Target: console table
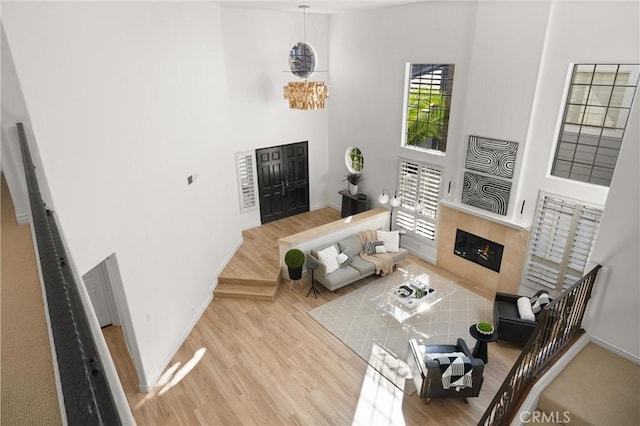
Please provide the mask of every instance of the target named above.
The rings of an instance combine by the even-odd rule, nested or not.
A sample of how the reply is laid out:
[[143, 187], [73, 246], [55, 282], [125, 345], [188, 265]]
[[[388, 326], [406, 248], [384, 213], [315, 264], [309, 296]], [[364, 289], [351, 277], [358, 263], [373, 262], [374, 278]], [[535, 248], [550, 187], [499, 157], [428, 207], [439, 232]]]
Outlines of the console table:
[[357, 214], [363, 212], [367, 210], [367, 198], [365, 194], [358, 194], [354, 195], [350, 194], [348, 190], [342, 190], [338, 192], [342, 196], [342, 200], [341, 217], [343, 218]]

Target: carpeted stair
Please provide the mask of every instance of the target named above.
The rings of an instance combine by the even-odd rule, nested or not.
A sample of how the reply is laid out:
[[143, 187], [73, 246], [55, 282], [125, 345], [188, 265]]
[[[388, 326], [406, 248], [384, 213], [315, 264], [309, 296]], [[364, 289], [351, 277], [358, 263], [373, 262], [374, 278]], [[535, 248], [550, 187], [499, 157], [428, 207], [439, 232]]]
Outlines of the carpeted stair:
[[546, 414], [540, 418], [554, 420], [544, 424], [561, 423], [569, 417], [571, 425], [640, 425], [640, 365], [634, 363], [593, 343], [589, 343], [554, 380], [543, 392], [539, 399], [538, 410]]

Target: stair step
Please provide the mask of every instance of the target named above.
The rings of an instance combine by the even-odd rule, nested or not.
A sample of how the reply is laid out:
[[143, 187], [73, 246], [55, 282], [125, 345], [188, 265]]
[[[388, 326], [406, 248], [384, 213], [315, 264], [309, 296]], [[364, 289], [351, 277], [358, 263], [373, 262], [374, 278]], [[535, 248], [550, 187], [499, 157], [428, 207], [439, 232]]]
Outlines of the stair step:
[[275, 282], [270, 286], [262, 284], [255, 285], [251, 284], [235, 283], [227, 283], [223, 282], [218, 284], [215, 289], [214, 292], [215, 297], [243, 298], [247, 299], [268, 300], [273, 300], [278, 290], [278, 286]]

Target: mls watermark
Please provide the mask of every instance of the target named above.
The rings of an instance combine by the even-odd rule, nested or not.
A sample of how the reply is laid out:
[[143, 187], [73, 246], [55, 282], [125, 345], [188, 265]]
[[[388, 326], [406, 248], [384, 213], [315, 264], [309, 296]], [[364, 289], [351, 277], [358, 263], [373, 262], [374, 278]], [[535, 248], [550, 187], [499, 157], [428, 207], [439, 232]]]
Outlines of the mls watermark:
[[527, 424], [544, 423], [570, 423], [571, 420], [570, 411], [553, 411], [548, 413], [544, 412], [536, 411], [532, 412], [528, 411], [524, 411], [519, 414], [519, 420], [523, 423]]

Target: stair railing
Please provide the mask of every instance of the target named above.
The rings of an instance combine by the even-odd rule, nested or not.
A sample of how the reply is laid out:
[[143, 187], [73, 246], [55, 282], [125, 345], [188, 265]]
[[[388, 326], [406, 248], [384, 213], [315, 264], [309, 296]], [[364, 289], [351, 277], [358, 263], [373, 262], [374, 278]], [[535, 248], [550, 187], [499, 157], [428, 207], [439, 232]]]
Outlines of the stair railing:
[[513, 420], [521, 404], [532, 386], [542, 375], [576, 339], [584, 331], [581, 326], [588, 302], [591, 296], [593, 286], [602, 265], [598, 265], [560, 296], [545, 307], [538, 318], [537, 325], [528, 342], [487, 409], [478, 424], [483, 426], [496, 425], [507, 425]]
[[65, 410], [67, 425], [118, 425], [122, 424], [110, 387], [108, 383], [79, 292], [77, 283], [72, 270], [52, 210], [47, 210], [43, 201], [26, 137], [23, 124], [18, 122], [17, 127], [30, 202], [32, 220], [48, 310]]

